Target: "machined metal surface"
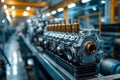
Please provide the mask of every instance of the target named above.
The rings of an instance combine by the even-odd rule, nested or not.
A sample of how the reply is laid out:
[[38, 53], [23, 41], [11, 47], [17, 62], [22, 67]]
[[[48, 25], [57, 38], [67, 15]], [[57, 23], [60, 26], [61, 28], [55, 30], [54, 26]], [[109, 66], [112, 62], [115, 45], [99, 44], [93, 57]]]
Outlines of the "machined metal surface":
[[55, 68], [53, 68], [53, 66], [42, 56], [43, 55], [39, 53], [41, 52], [39, 52], [31, 45], [29, 41], [26, 40], [24, 36], [21, 35], [22, 38], [29, 49], [32, 53], [38, 60], [42, 65], [47, 72], [48, 73], [49, 73], [51, 77], [55, 80], [65, 80], [65, 79], [60, 73], [59, 74]]
[[[97, 75], [97, 65], [95, 64], [99, 64], [100, 61], [103, 57], [104, 59], [104, 52], [101, 47], [102, 39], [101, 41], [100, 31], [97, 29], [81, 29], [79, 28], [79, 24], [76, 19], [75, 24], [71, 24], [71, 19], [67, 24], [64, 20], [59, 22], [55, 22], [55, 20], [53, 20], [48, 22], [48, 26], [47, 24], [45, 29], [44, 27], [44, 33], [39, 36], [33, 36], [36, 35], [36, 30], [34, 35], [31, 35], [33, 41], [31, 42], [35, 48], [39, 46], [43, 51], [43, 53], [38, 54], [42, 56], [40, 57], [48, 56], [54, 61], [52, 61], [47, 57], [46, 58], [50, 64], [54, 66], [54, 68], [58, 69], [60, 68], [56, 68], [55, 65], [51, 64], [54, 62], [56, 63], [64, 69], [74, 77], [77, 78], [92, 76], [92, 77], [96, 75]], [[35, 29], [37, 29], [36, 26], [38, 25], [34, 25]], [[43, 56], [41, 54], [42, 54], [45, 53], [45, 55]], [[35, 42], [37, 45], [38, 46], [34, 45]], [[58, 70], [61, 72], [62, 69]], [[39, 57], [37, 56], [36, 56], [37, 58]], [[41, 60], [40, 63], [42, 63]], [[58, 73], [57, 77], [59, 75]], [[34, 51], [33, 53], [35, 53]], [[36, 55], [38, 55], [37, 53]], [[45, 65], [44, 63], [43, 65]], [[50, 73], [49, 71], [48, 73]]]
[[[68, 60], [75, 62], [82, 63], [84, 64], [85, 63], [95, 62], [96, 58], [95, 60], [96, 57], [94, 56], [96, 56], [100, 57], [97, 54], [99, 53], [99, 49], [100, 45], [98, 44], [99, 42], [99, 34], [97, 33], [100, 33], [96, 31], [98, 30], [86, 30], [88, 29], [84, 30], [80, 33], [71, 33], [59, 32], [51, 31], [47, 31], [44, 33], [42, 39], [43, 37], [42, 41], [43, 40], [42, 42], [40, 40], [40, 43], [45, 43], [44, 44], [40, 46], [43, 47], [46, 49], [48, 49], [49, 46], [49, 50], [53, 51], [61, 55], [67, 55], [65, 56], [69, 59]], [[102, 54], [103, 53], [99, 54], [102, 55]]]

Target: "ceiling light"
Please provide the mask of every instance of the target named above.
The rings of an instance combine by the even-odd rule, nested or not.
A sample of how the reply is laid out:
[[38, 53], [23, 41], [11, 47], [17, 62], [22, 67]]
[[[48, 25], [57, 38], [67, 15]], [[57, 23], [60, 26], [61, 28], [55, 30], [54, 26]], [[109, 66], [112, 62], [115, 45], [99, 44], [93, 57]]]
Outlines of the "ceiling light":
[[68, 8], [72, 8], [76, 6], [76, 5], [77, 4], [73, 3], [69, 5], [68, 4]]
[[105, 4], [105, 0], [102, 0], [101, 3], [104, 4]]
[[26, 10], [30, 10], [31, 8], [30, 7], [26, 7]]
[[31, 19], [28, 19], [27, 22], [30, 23], [32, 22]]
[[60, 8], [56, 11], [61, 12], [65, 9], [64, 8]]
[[23, 14], [23, 16], [28, 16], [28, 12], [24, 11]]
[[4, 5], [3, 8], [6, 9], [7, 9], [7, 5]]
[[1, 0], [2, 4], [5, 0]]
[[95, 7], [92, 8], [94, 12], [95, 11], [98, 9]]
[[90, 1], [92, 0], [82, 0], [82, 3], [85, 3]]
[[55, 15], [57, 12], [55, 10], [50, 13], [53, 15]]
[[50, 13], [46, 13], [46, 16], [50, 16], [51, 14]]
[[45, 18], [46, 16], [47, 15], [42, 15], [42, 18]]
[[15, 6], [10, 7], [13, 9], [15, 9]]

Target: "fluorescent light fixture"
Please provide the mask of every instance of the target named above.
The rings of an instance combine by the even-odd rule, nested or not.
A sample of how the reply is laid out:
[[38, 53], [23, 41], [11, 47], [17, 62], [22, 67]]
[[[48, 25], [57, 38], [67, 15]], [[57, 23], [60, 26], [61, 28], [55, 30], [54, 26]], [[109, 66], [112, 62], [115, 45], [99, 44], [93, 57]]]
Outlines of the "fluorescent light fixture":
[[55, 10], [50, 13], [53, 15], [55, 15], [57, 12]]
[[82, 0], [82, 3], [86, 3], [92, 0]]
[[95, 7], [92, 8], [94, 12], [95, 11], [98, 9]]
[[50, 16], [51, 14], [50, 13], [46, 13], [46, 16]]
[[102, 0], [101, 3], [104, 4], [105, 4], [105, 0]]
[[3, 8], [6, 9], [7, 9], [7, 5], [4, 5]]
[[61, 12], [65, 9], [64, 8], [60, 8], [56, 11]]
[[42, 15], [42, 18], [45, 18], [46, 16], [47, 15]]
[[2, 4], [5, 0], [1, 0]]
[[15, 9], [15, 6], [11, 6], [11, 9]]
[[23, 14], [23, 16], [28, 16], [28, 12], [24, 11]]
[[58, 22], [59, 21], [64, 19], [61, 18], [55, 18], [54, 20]]
[[71, 8], [72, 8], [76, 6], [76, 5], [77, 4], [74, 3], [70, 4], [66, 7]]
[[26, 10], [30, 10], [31, 8], [30, 7], [26, 7]]
[[57, 21], [60, 19], [58, 18], [53, 19], [56, 21]]

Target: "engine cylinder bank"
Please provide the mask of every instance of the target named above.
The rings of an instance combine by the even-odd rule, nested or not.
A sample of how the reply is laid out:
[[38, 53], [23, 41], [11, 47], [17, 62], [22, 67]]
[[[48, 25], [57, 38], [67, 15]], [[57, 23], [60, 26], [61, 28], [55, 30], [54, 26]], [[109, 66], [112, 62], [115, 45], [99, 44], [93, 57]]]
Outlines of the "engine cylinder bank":
[[70, 18], [68, 22], [67, 22], [64, 20], [60, 20], [55, 22], [55, 20], [49, 21], [49, 23], [46, 23], [46, 27], [43, 34], [40, 38], [42, 38], [42, 41], [41, 39], [39, 40], [38, 38], [38, 43], [40, 43], [39, 46], [44, 49], [44, 50], [53, 52], [55, 55], [59, 56], [64, 59], [71, 62], [71, 63], [86, 64], [91, 63], [95, 63], [99, 61], [97, 60], [101, 60], [100, 59], [102, 55], [103, 54], [99, 54], [98, 56], [99, 50], [99, 30], [97, 29], [80, 29], [79, 22], [78, 20], [75, 20], [74, 23], [71, 23], [71, 19]]

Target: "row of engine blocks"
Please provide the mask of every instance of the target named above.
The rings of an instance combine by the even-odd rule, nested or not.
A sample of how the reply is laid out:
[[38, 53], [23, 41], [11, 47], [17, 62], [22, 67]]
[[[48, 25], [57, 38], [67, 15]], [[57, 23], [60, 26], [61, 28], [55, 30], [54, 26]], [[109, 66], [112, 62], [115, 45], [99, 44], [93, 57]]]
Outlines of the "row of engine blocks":
[[98, 29], [88, 29], [80, 30], [78, 21], [76, 20], [74, 24], [73, 23], [73, 27], [72, 25], [70, 20], [69, 19], [69, 23], [66, 24], [64, 20], [62, 25], [61, 20], [59, 24], [48, 24], [47, 27], [47, 31], [46, 29], [42, 37], [39, 38], [40, 44], [40, 45], [46, 49], [48, 49], [60, 56], [64, 56], [65, 59], [65, 56], [67, 60], [73, 62], [77, 62], [81, 64], [93, 63], [98, 62], [103, 54], [103, 53], [100, 52], [100, 43], [99, 45], [100, 37], [100, 33]]

